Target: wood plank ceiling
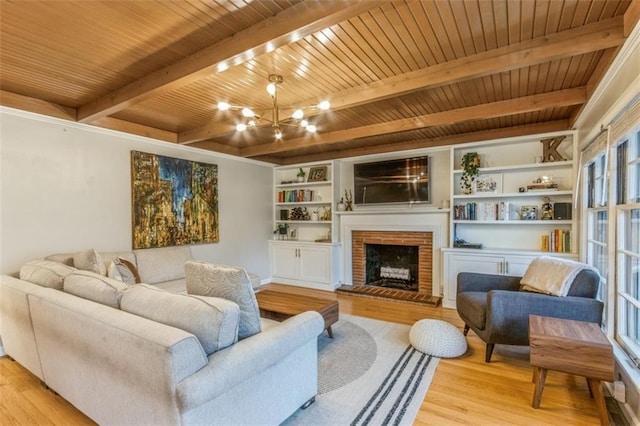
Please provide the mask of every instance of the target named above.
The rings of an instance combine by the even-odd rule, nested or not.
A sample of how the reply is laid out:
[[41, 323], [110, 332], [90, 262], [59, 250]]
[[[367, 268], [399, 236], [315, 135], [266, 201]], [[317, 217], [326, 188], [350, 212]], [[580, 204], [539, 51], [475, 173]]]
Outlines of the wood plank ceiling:
[[[342, 1], [260, 0], [78, 1], [0, 1], [0, 104], [215, 151], [282, 164], [329, 159], [569, 129], [639, 18], [640, 0], [454, 0]], [[218, 101], [250, 106], [270, 119], [271, 100], [265, 89], [269, 73], [284, 76], [278, 92], [281, 120], [290, 107], [315, 105], [323, 99], [332, 102], [329, 112], [313, 111], [309, 119], [319, 131], [309, 134], [296, 127], [283, 127], [283, 139], [275, 140], [271, 124], [262, 119], [257, 127], [238, 133], [234, 127], [243, 118], [235, 111], [218, 111]]]

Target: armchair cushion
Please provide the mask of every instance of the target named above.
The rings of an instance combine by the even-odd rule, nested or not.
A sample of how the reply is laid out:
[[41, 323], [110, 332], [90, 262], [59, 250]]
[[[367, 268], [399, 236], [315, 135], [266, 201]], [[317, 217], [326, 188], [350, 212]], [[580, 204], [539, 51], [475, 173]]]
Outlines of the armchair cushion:
[[487, 292], [465, 292], [459, 294], [457, 302], [458, 312], [464, 312], [465, 319], [471, 322], [476, 327], [481, 330], [485, 329], [487, 304]]

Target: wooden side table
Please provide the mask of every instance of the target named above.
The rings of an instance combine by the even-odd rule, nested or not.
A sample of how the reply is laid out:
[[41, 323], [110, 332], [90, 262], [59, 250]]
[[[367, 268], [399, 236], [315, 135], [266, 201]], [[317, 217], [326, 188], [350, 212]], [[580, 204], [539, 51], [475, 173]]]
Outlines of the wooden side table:
[[547, 370], [555, 370], [586, 377], [590, 391], [596, 403], [599, 413], [601, 424], [609, 426], [609, 419], [604, 399], [601, 381], [614, 382], [614, 367], [613, 348], [598, 324], [540, 316], [529, 315], [530, 364], [534, 367], [533, 378], [535, 389], [532, 404], [533, 408], [539, 408]]

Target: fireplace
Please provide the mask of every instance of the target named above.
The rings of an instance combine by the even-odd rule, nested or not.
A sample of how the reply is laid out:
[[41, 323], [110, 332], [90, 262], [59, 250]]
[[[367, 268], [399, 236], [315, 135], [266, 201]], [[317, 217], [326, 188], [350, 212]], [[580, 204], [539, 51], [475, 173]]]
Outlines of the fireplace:
[[433, 258], [433, 232], [398, 231], [354, 230], [352, 234], [352, 271], [353, 287], [364, 287], [369, 294], [370, 289], [381, 288], [380, 293], [389, 296], [403, 296], [412, 299], [423, 297], [430, 298], [432, 294]]
[[398, 289], [412, 291], [418, 291], [418, 272], [419, 246], [388, 244], [371, 244], [365, 243], [365, 285], [371, 285], [381, 287]]

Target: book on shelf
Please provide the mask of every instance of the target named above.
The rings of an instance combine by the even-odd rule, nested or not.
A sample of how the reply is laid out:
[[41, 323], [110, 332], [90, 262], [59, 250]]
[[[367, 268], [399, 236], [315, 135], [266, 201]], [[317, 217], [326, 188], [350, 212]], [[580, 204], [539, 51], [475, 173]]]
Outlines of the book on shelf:
[[571, 231], [567, 230], [559, 229], [555, 229], [546, 234], [541, 236], [541, 251], [546, 252], [570, 253], [572, 244]]
[[302, 189], [295, 190], [284, 190], [277, 193], [277, 203], [301, 202], [305, 202], [316, 201], [316, 196], [314, 190]]
[[513, 207], [510, 202], [501, 202], [497, 203], [489, 202], [472, 202], [474, 203], [469, 203], [454, 205], [453, 213], [454, 215], [454, 220], [466, 220], [489, 221], [501, 220], [508, 221], [512, 214]]

